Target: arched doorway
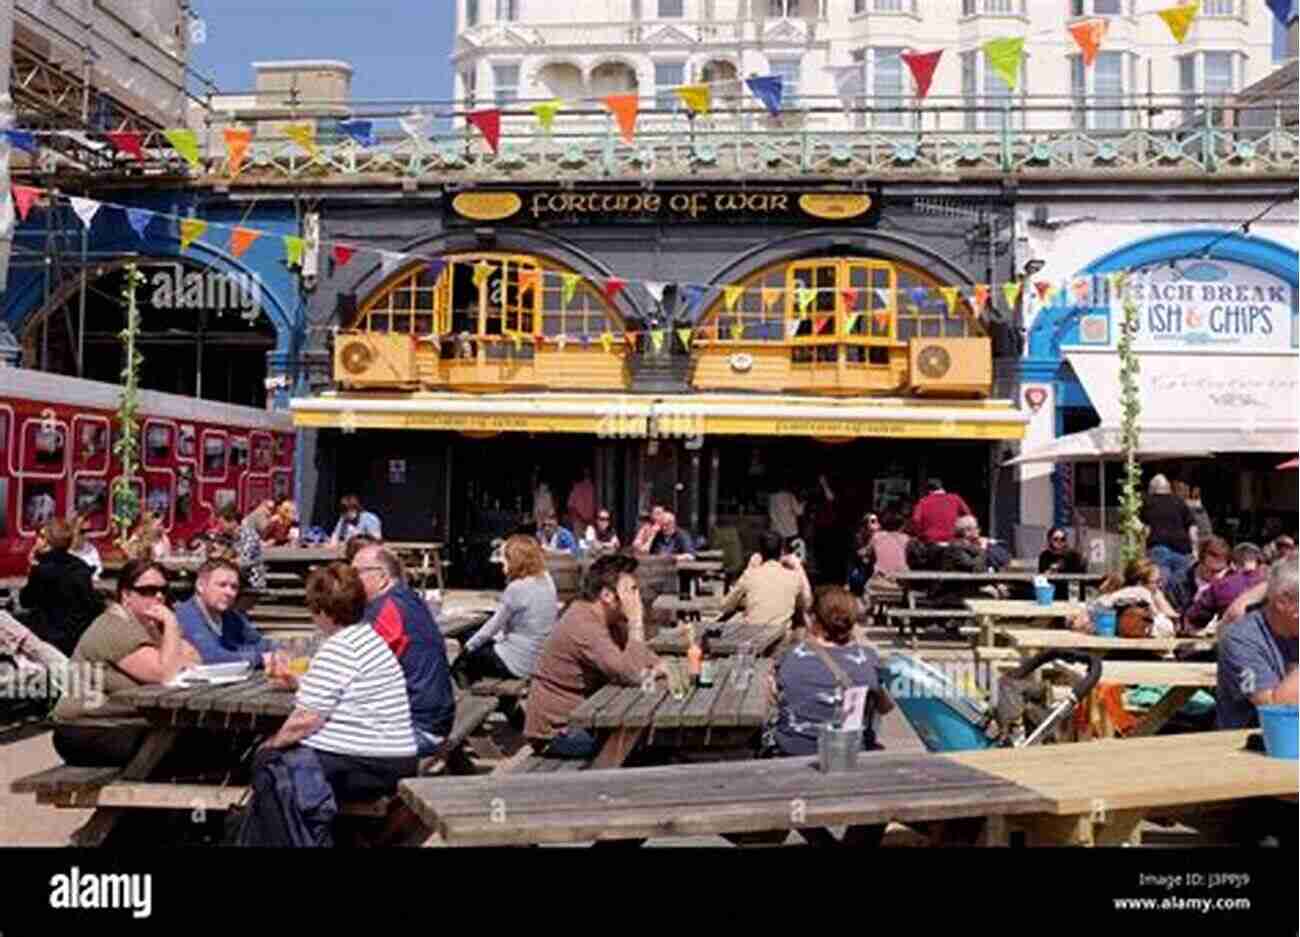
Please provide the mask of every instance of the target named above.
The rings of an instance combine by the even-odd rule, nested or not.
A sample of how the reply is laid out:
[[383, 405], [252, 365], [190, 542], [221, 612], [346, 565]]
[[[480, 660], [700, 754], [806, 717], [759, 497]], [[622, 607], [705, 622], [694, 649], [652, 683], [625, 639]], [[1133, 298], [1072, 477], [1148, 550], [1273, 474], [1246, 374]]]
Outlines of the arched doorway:
[[[267, 353], [276, 348], [277, 331], [260, 306], [261, 287], [254, 275], [226, 272], [188, 262], [137, 262], [144, 279], [136, 293], [141, 322], [137, 345], [143, 358], [140, 370], [140, 388], [260, 408], [266, 404]], [[30, 367], [45, 361], [48, 371], [118, 384], [125, 361], [120, 333], [126, 326], [124, 261], [105, 266], [87, 279], [83, 332], [79, 280], [73, 280], [55, 292], [43, 311], [30, 318], [23, 335], [24, 357]]]

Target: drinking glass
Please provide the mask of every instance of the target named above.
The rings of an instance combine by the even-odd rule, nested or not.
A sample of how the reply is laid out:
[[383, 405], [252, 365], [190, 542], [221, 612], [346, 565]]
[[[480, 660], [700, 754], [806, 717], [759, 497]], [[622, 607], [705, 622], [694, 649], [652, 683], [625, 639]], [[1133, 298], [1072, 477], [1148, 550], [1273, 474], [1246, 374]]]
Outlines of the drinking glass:
[[681, 701], [686, 698], [689, 679], [687, 675], [685, 661], [672, 660], [668, 664], [667, 669], [670, 694], [675, 701]]
[[749, 641], [744, 641], [739, 644], [733, 659], [732, 666], [733, 681], [738, 688], [747, 688], [752, 678], [755, 667], [755, 655], [753, 643]]

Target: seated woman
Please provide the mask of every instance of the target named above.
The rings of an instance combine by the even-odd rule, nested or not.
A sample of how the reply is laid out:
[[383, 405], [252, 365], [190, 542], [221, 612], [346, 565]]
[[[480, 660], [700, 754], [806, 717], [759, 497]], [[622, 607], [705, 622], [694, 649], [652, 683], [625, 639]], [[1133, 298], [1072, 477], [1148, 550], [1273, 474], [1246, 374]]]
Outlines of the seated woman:
[[[1149, 613], [1150, 623], [1146, 637], [1173, 637], [1176, 633], [1176, 622], [1179, 616], [1162, 591], [1163, 569], [1147, 558], [1138, 558], [1126, 566], [1122, 577], [1112, 575], [1101, 584], [1099, 596], [1093, 602], [1094, 607], [1116, 611], [1121, 618], [1119, 629], [1125, 627], [1122, 617], [1126, 609], [1137, 608], [1147, 611], [1135, 613], [1144, 617]], [[1085, 611], [1071, 623], [1073, 630], [1091, 633], [1096, 629], [1090, 615]]]
[[[264, 743], [255, 764], [254, 801], [276, 788], [270, 761], [277, 752], [315, 761], [338, 801], [373, 798], [393, 793], [399, 780], [417, 774], [416, 744], [403, 671], [395, 656], [375, 630], [362, 621], [367, 599], [358, 573], [345, 563], [335, 562], [311, 572], [306, 583], [306, 605], [324, 639], [301, 681], [273, 660], [271, 677], [277, 684], [297, 691], [294, 710], [277, 732]], [[252, 817], [264, 815], [254, 802]]]
[[143, 511], [129, 537], [124, 549], [130, 559], [137, 559], [159, 561], [167, 558], [172, 552], [170, 541], [163, 524], [163, 516], [149, 511]]
[[73, 529], [73, 539], [69, 554], [82, 560], [92, 571], [92, 580], [98, 579], [102, 573], [103, 569], [102, 557], [96, 547], [85, 534], [86, 516], [78, 514], [71, 518]]
[[515, 534], [503, 546], [503, 564], [508, 583], [503, 595], [501, 606], [493, 616], [466, 644], [466, 650], [454, 669], [463, 672], [468, 684], [484, 678], [527, 679], [532, 676], [543, 648], [557, 620], [557, 594], [555, 586], [546, 568], [545, 557], [535, 538]]
[[72, 674], [104, 674], [100, 679], [73, 680], [52, 714], [54, 749], [67, 764], [94, 767], [124, 766], [131, 760], [144, 740], [148, 726], [131, 707], [110, 702], [111, 695], [127, 689], [170, 682], [182, 668], [199, 663], [199, 653], [183, 638], [181, 627], [167, 603], [169, 585], [164, 568], [154, 560], [129, 560], [119, 573], [117, 599], [91, 623], [75, 647], [70, 663]]
[[263, 534], [264, 545], [271, 546], [284, 546], [296, 541], [299, 533], [299, 522], [296, 505], [291, 499], [282, 499], [275, 507], [268, 525]]
[[[852, 595], [840, 586], [824, 586], [816, 592], [812, 625], [808, 637], [787, 653], [778, 665], [774, 683], [768, 689], [775, 697], [776, 717], [765, 738], [765, 754], [770, 757], [817, 755], [819, 728], [839, 720], [844, 693], [851, 687], [867, 687], [869, 691], [863, 714], [863, 750], [879, 750], [874, 727], [875, 716], [887, 714], [895, 704], [881, 684], [879, 658], [874, 648], [852, 642], [856, 610]], [[862, 844], [879, 844], [885, 826], [851, 827], [844, 840]]]
[[[1087, 566], [1080, 553], [1069, 548], [1068, 537], [1064, 528], [1054, 527], [1048, 533], [1047, 544], [1039, 556], [1038, 571], [1042, 573], [1082, 574], [1087, 572]], [[1068, 585], [1059, 581], [1055, 586], [1055, 598], [1059, 601], [1065, 601], [1068, 597]]]

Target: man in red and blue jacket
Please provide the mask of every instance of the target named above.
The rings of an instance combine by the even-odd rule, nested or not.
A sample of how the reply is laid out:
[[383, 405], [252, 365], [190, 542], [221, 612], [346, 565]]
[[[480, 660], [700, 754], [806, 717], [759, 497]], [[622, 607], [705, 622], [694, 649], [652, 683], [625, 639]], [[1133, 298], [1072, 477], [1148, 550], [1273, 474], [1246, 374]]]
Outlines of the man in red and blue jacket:
[[370, 624], [392, 651], [404, 672], [419, 756], [423, 757], [438, 752], [451, 732], [455, 715], [455, 700], [444, 640], [424, 601], [402, 582], [400, 560], [380, 545], [371, 545], [359, 550], [351, 564], [359, 574], [368, 600], [364, 620]]

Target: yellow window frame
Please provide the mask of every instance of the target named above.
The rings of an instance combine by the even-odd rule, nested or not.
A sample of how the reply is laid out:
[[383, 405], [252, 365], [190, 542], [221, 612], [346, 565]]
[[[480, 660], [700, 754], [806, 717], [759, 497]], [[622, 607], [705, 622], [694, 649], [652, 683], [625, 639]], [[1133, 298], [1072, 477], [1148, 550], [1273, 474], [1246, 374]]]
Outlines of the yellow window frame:
[[[896, 344], [896, 303], [897, 267], [888, 261], [840, 258], [836, 259], [813, 259], [789, 263], [786, 272], [786, 343], [797, 346], [836, 345], [859, 345], [884, 346]], [[854, 312], [848, 310], [844, 294], [852, 285], [853, 271], [864, 271], [867, 286], [855, 287], [860, 293]], [[889, 301], [883, 309], [874, 305], [879, 296], [871, 285], [875, 272], [886, 272], [888, 279], [886, 288]], [[802, 313], [799, 291], [807, 281], [817, 291], [807, 317]], [[815, 330], [818, 317], [830, 314], [833, 318], [831, 326], [820, 334]], [[860, 315], [855, 326], [866, 330], [848, 334], [848, 319], [855, 311]], [[809, 334], [800, 336], [792, 324], [811, 319]], [[833, 291], [833, 309], [829, 311], [823, 308], [822, 296], [828, 290]], [[889, 314], [885, 330], [877, 329], [874, 316], [882, 312]], [[831, 287], [824, 284], [826, 271], [833, 271]]]

